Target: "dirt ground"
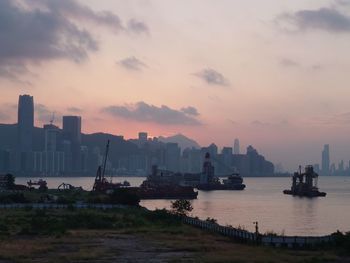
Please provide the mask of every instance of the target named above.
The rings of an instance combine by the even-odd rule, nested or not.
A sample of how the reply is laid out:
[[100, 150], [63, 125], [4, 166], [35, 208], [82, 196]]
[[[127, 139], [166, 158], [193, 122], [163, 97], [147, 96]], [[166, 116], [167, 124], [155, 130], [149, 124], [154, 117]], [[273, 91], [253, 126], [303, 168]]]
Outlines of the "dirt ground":
[[298, 251], [283, 249], [276, 249], [236, 243], [224, 237], [193, 229], [188, 233], [169, 233], [142, 231], [136, 233], [124, 231], [72, 231], [60, 237], [36, 237], [22, 236], [0, 241], [0, 263], [26, 262], [35, 262], [40, 263], [47, 262], [54, 263], [73, 262], [77, 263], [90, 262], [104, 263], [117, 262], [195, 262], [299, 262], [307, 263], [324, 262], [350, 262], [349, 258], [339, 256], [332, 252], [318, 251]]

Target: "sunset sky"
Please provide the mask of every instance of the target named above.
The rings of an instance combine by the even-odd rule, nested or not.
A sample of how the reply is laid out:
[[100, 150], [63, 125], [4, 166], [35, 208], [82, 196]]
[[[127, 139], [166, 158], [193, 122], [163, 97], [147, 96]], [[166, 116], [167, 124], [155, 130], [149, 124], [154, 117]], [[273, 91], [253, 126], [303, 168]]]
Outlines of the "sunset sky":
[[20, 94], [33, 94], [36, 105], [36, 127], [47, 123], [55, 111], [57, 125], [61, 126], [61, 115], [82, 115], [84, 133], [102, 131], [133, 138], [140, 131], [146, 131], [152, 136], [182, 133], [204, 146], [214, 142], [219, 146], [232, 146], [235, 138], [239, 138], [243, 147], [251, 144], [274, 163], [282, 163], [287, 170], [295, 170], [299, 164], [320, 163], [323, 144], [330, 143], [332, 161], [337, 162], [343, 159], [347, 163], [350, 157], [350, 1], [346, 0], [263, 0], [79, 0], [0, 0], [0, 123], [15, 123], [17, 116], [17, 101]]

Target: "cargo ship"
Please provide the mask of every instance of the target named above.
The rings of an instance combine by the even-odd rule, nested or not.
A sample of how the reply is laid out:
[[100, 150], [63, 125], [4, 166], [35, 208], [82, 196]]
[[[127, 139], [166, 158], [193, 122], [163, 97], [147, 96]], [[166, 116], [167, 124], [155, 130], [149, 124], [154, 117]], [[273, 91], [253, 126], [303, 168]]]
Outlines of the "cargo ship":
[[200, 176], [200, 181], [198, 185], [195, 187], [199, 190], [207, 191], [220, 190], [244, 190], [246, 186], [243, 183], [243, 178], [238, 174], [240, 173], [233, 173], [221, 182], [219, 178], [214, 176], [215, 172], [214, 166], [211, 163], [210, 154], [206, 152], [205, 159], [203, 166], [203, 170]]
[[140, 199], [196, 199], [198, 195], [198, 191], [197, 193], [192, 186], [187, 186], [181, 185], [182, 174], [159, 170], [157, 166], [153, 164], [152, 168], [152, 172], [147, 178], [141, 185], [138, 190], [138, 192]]
[[286, 194], [295, 196], [306, 197], [325, 197], [327, 193], [323, 192], [320, 192], [317, 186], [318, 178], [318, 174], [314, 172], [313, 167], [312, 165], [309, 165], [305, 167], [305, 171], [303, 174], [301, 171], [301, 165], [299, 168], [299, 172], [295, 172], [293, 176], [292, 177], [292, 185], [290, 190], [284, 190], [283, 193]]

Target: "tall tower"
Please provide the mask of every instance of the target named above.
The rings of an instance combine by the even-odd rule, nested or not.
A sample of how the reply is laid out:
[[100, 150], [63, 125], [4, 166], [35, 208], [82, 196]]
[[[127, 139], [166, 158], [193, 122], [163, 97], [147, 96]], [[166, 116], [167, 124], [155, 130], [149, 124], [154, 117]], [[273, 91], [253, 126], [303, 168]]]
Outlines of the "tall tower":
[[73, 143], [77, 143], [81, 144], [81, 117], [79, 116], [63, 116], [63, 131], [65, 138], [66, 139], [70, 140]]
[[33, 140], [34, 118], [34, 104], [33, 97], [28, 95], [19, 95], [18, 112], [18, 152], [31, 152], [33, 149]]
[[234, 141], [234, 154], [240, 154], [240, 144], [239, 139], [236, 138]]
[[330, 159], [329, 148], [329, 144], [325, 144], [322, 153], [322, 175], [329, 175], [330, 169]]
[[70, 169], [74, 172], [76, 173], [80, 172], [82, 167], [81, 166], [81, 117], [79, 116], [63, 116], [63, 136], [66, 141], [70, 142], [71, 160], [71, 165]]

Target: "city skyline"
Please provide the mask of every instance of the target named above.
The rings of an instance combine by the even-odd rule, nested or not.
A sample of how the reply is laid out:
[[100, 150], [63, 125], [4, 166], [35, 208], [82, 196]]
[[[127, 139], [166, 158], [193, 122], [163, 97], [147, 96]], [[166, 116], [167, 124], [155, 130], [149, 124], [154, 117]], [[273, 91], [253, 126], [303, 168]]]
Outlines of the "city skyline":
[[[0, 16], [8, 19], [8, 28], [1, 29], [0, 36], [7, 41], [0, 41], [0, 85], [2, 93], [0, 100], [0, 123], [16, 123], [17, 108], [14, 104], [20, 94], [29, 93], [36, 98], [36, 127], [48, 123], [54, 111], [58, 121], [62, 115], [84, 115], [83, 133], [91, 133], [99, 131], [123, 135], [127, 138], [135, 138], [140, 130], [147, 130], [151, 136], [165, 136], [181, 133], [196, 139], [202, 146], [214, 142], [221, 147], [233, 145], [233, 139], [238, 137], [245, 146], [252, 144], [276, 163], [282, 163], [287, 170], [294, 170], [302, 163], [321, 163], [320, 153], [324, 144], [330, 144], [332, 149], [332, 163], [348, 160], [350, 155], [348, 89], [349, 56], [347, 50], [350, 17], [347, 2], [334, 0], [313, 2], [295, 1], [281, 4], [275, 0], [242, 2], [238, 1], [174, 1], [168, 4], [158, 0], [138, 1], [81, 1], [69, 0], [62, 2], [31, 1], [32, 6], [23, 0], [13, 1], [5, 0], [0, 3]], [[44, 23], [40, 28], [34, 26], [44, 18], [52, 22], [53, 28]], [[26, 25], [25, 31], [34, 34], [24, 34], [18, 24]], [[35, 16], [34, 8], [40, 11], [42, 16]]]
[[[91, 172], [94, 168], [88, 165], [91, 155], [92, 148], [82, 144], [82, 116], [70, 115], [62, 116], [62, 123], [61, 127], [54, 125], [55, 116], [53, 112], [49, 122], [43, 125], [44, 133], [44, 143], [43, 152], [34, 151], [33, 142], [34, 123], [35, 117], [34, 97], [27, 94], [24, 95], [19, 95], [18, 106], [17, 137], [17, 145], [13, 148], [6, 147], [0, 150], [5, 151], [5, 156], [9, 154], [5, 159], [1, 158], [3, 163], [7, 158], [10, 158], [5, 166], [12, 165], [19, 167], [22, 172], [35, 171], [46, 171], [47, 174], [71, 173], [75, 174]], [[218, 156], [217, 165], [224, 166], [219, 168], [220, 172], [230, 172], [229, 169], [237, 169], [237, 165], [245, 170], [245, 166], [236, 161], [231, 160], [234, 155], [238, 156], [242, 155], [240, 151], [240, 142], [238, 138], [235, 138], [232, 145], [225, 145], [219, 148], [213, 141], [209, 146], [199, 145], [196, 141], [181, 134], [166, 138], [161, 136], [149, 136], [148, 132], [140, 131], [137, 138], [130, 138], [126, 140], [136, 145], [141, 149], [147, 144], [152, 148], [159, 148], [158, 142], [163, 142], [166, 149], [169, 149], [168, 156], [169, 160], [178, 154], [179, 161], [170, 161], [168, 169], [175, 171], [177, 166], [180, 171], [183, 167], [184, 160], [180, 161], [180, 157], [190, 159], [196, 156], [195, 164], [185, 164], [187, 172], [191, 171], [191, 166], [194, 165], [197, 170], [192, 172], [199, 171], [200, 163], [205, 151], [211, 152], [212, 156]], [[330, 148], [329, 144], [324, 144], [320, 162], [313, 163], [315, 171], [321, 175], [347, 175], [350, 171], [350, 161], [345, 161], [348, 165], [342, 159], [337, 163], [332, 161], [330, 157]], [[274, 162], [275, 167], [274, 172], [279, 173], [292, 172], [296, 170], [285, 169], [281, 163]], [[143, 169], [147, 170], [151, 165], [153, 157], [147, 156], [142, 157], [148, 159]], [[101, 149], [100, 147], [92, 163], [96, 165], [100, 155]], [[247, 153], [257, 151], [250, 144], [247, 148]], [[113, 136], [124, 139], [124, 135], [109, 134]], [[17, 157], [13, 156], [15, 149]], [[161, 161], [162, 157], [157, 160], [156, 162]], [[304, 163], [305, 166], [311, 163]], [[94, 147], [93, 152], [97, 151]], [[138, 160], [137, 162], [146, 162]]]

